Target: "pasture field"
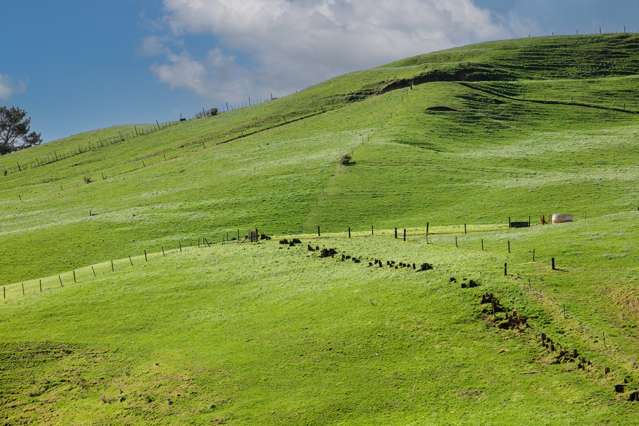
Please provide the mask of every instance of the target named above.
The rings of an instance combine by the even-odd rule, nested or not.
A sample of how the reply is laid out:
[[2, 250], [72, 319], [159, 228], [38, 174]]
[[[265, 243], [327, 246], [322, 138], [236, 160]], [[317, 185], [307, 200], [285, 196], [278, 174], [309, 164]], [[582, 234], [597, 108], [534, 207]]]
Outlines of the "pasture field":
[[[496, 424], [529, 423], [632, 423], [636, 417], [636, 403], [626, 401], [629, 392], [615, 394], [613, 387], [628, 378], [628, 391], [636, 385], [636, 323], [639, 312], [624, 305], [639, 291], [634, 243], [638, 235], [635, 213], [602, 217], [574, 224], [517, 230], [495, 229], [468, 232], [436, 231], [428, 243], [414, 229], [406, 242], [394, 239], [390, 230], [371, 235], [298, 236], [304, 243], [291, 248], [276, 241], [219, 244], [160, 253], [118, 262], [114, 273], [108, 264], [98, 265], [96, 279], [89, 270], [79, 270], [76, 284], [64, 273], [65, 288], [59, 288], [54, 280], [46, 280], [44, 292], [28, 282], [25, 297], [13, 288], [2, 311], [0, 330], [3, 337], [3, 411], [10, 423], [30, 419], [58, 423], [76, 423], [90, 417], [96, 424], [117, 418], [121, 422], [225, 422], [245, 424], [306, 423], [491, 423]], [[503, 305], [528, 317], [527, 329], [502, 331], [488, 320], [480, 302], [485, 293], [493, 293]], [[580, 370], [578, 361], [558, 362], [559, 347], [553, 353], [541, 345], [539, 334], [546, 333], [558, 346], [577, 351], [592, 364]], [[418, 265], [428, 261], [435, 269], [425, 272], [386, 266], [388, 260]], [[338, 249], [335, 258], [308, 251], [308, 245]], [[464, 279], [478, 281], [479, 287], [462, 289]], [[341, 254], [362, 258], [362, 263], [341, 260]], [[551, 271], [549, 257], [556, 256], [559, 271]], [[503, 276], [503, 262], [509, 262], [509, 276]], [[368, 265], [375, 259], [383, 260], [383, 267]], [[536, 262], [529, 259], [532, 248], [536, 249]], [[511, 253], [507, 254], [506, 241], [511, 240]]]
[[[638, 424], [639, 403], [631, 401], [639, 387], [638, 341], [639, 307], [639, 94], [636, 90], [639, 61], [639, 35], [615, 35], [537, 38], [486, 43], [410, 58], [369, 70], [348, 74], [266, 104], [154, 129], [153, 125], [122, 126], [86, 133], [0, 158], [0, 283], [0, 416], [6, 423], [319, 424]], [[574, 224], [540, 226], [539, 218], [559, 211], [576, 215]], [[274, 239], [257, 243], [229, 241], [256, 228]], [[507, 221], [530, 219], [533, 227], [509, 230]], [[335, 256], [322, 257], [306, 245], [337, 249]], [[432, 263], [433, 270], [417, 272], [411, 264]], [[303, 243], [292, 247], [278, 242], [295, 237]], [[352, 155], [352, 166], [340, 162], [345, 154]], [[388, 260], [411, 265], [395, 269]]]

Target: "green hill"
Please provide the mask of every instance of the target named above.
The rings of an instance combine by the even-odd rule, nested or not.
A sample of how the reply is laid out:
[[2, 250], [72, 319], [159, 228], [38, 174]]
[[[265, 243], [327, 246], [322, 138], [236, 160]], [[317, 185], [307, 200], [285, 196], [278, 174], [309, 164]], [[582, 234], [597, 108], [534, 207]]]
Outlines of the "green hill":
[[[535, 38], [487, 43], [433, 53], [342, 76], [279, 100], [209, 118], [162, 126], [130, 126], [87, 133], [0, 158], [0, 281], [5, 284], [5, 305], [0, 308], [0, 411], [9, 423], [38, 419], [55, 423], [79, 423], [91, 415], [95, 422], [229, 423], [633, 423], [639, 407], [630, 400], [639, 378], [636, 357], [639, 296], [637, 261], [637, 189], [639, 150], [639, 35], [616, 35]], [[305, 244], [292, 248], [269, 240], [257, 244], [221, 242], [255, 228], [274, 236], [297, 235]], [[574, 213], [577, 223], [509, 231], [508, 219], [533, 221], [555, 212]], [[434, 271], [420, 273], [408, 268], [368, 266], [375, 259], [434, 264]], [[484, 311], [480, 302], [487, 292], [498, 297], [506, 312]], [[493, 326], [513, 320], [511, 308], [527, 318], [526, 325], [505, 331]], [[307, 245], [338, 248], [336, 258], [321, 259]], [[479, 288], [461, 289], [463, 277], [480, 282]], [[408, 230], [407, 242], [393, 237], [395, 227]], [[342, 254], [362, 258], [362, 263], [340, 262]], [[341, 164], [344, 154], [352, 156], [352, 165]], [[623, 392], [615, 393], [613, 387], [625, 381]], [[426, 223], [433, 234], [426, 245]], [[554, 256], [560, 270], [549, 269]]]

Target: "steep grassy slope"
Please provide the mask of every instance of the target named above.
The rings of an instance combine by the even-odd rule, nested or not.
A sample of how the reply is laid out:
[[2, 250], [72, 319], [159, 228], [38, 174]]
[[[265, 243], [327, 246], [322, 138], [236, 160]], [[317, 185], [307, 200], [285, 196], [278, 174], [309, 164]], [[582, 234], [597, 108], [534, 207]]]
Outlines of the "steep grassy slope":
[[[106, 146], [45, 166], [4, 175], [0, 192], [3, 265], [0, 271], [4, 283], [37, 276], [165, 245], [175, 246], [180, 239], [196, 239], [204, 235], [219, 241], [226, 233], [257, 226], [270, 232], [299, 231], [320, 225], [326, 229], [363, 228], [370, 226], [422, 226], [426, 223], [495, 222], [515, 215], [536, 216], [559, 209], [589, 216], [634, 208], [637, 154], [635, 77], [593, 79], [592, 64], [616, 59], [609, 75], [628, 75], [634, 68], [635, 35], [552, 38], [491, 43], [429, 55], [338, 78], [295, 95], [254, 108], [237, 111], [216, 118], [182, 123], [149, 135]], [[431, 71], [480, 66], [485, 71], [489, 65], [507, 70], [506, 82], [431, 82], [385, 92], [383, 87], [396, 86]], [[46, 159], [65, 145], [56, 143], [0, 159], [0, 170], [39, 156]], [[339, 157], [352, 152], [356, 166], [340, 167]], [[74, 138], [73, 146], [88, 145], [96, 135]], [[550, 58], [545, 62], [532, 62], [531, 49]], [[583, 80], [566, 80], [570, 77], [589, 77]], [[85, 175], [95, 182], [85, 185]], [[521, 76], [529, 80], [511, 80]]]
[[[636, 423], [637, 405], [626, 400], [639, 385], [639, 368], [636, 358], [639, 318], [637, 182], [639, 175], [639, 96], [636, 91], [639, 39], [635, 34], [585, 37], [555, 37], [488, 43], [421, 56], [340, 77], [277, 101], [207, 119], [179, 123], [145, 135], [120, 137], [143, 127], [106, 129], [0, 158], [0, 284], [7, 283], [0, 308], [0, 415], [9, 423], [38, 420], [46, 423], [112, 422], [197, 423], [497, 423]], [[327, 259], [300, 247], [288, 249], [274, 241], [257, 245], [219, 242], [254, 227], [270, 234], [300, 234], [304, 242], [335, 248], [350, 255], [435, 265], [426, 273]], [[480, 297], [489, 292], [528, 318], [527, 329], [499, 330]], [[507, 230], [507, 218], [536, 220], [557, 210], [576, 214], [577, 224]], [[409, 228], [409, 242], [392, 239], [392, 227]], [[460, 289], [462, 277], [481, 281], [480, 288]], [[195, 248], [202, 236], [216, 244], [213, 248]], [[553, 341], [554, 351], [540, 344], [541, 332]], [[343, 167], [340, 157], [351, 153], [356, 164]], [[430, 245], [423, 236], [426, 222], [431, 225]], [[612, 387], [625, 381], [624, 393], [615, 394]], [[556, 257], [560, 270], [550, 270], [550, 257]], [[319, 224], [323, 238], [312, 237]], [[582, 358], [570, 359], [575, 348]], [[348, 226], [355, 238], [345, 238]]]

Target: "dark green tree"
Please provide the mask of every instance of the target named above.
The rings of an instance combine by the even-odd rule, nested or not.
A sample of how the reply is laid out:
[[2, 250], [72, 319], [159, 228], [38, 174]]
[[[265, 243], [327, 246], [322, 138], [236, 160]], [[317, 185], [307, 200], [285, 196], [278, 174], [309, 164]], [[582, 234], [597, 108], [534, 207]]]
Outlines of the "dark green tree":
[[8, 107], [0, 106], [0, 155], [2, 155], [40, 144], [42, 141], [41, 134], [36, 132], [30, 131], [31, 120], [25, 111], [17, 107]]

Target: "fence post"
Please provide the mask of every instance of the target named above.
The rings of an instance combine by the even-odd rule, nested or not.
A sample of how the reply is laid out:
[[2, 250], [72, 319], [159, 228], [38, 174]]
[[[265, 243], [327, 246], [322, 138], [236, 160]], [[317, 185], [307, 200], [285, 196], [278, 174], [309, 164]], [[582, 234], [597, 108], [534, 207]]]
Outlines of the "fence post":
[[133, 264], [131, 256], [130, 255], [128, 256], [131, 266], [133, 266]]
[[509, 239], [507, 242], [507, 245], [508, 253], [511, 253], [511, 243]]
[[403, 231], [403, 240], [405, 243], [406, 239], [406, 235], [407, 236], [406, 232], [406, 228], [404, 228]]
[[508, 227], [511, 228], [511, 222], [512, 224], [511, 218], [512, 217], [508, 217]]
[[179, 241], [179, 252], [182, 252], [182, 248], [181, 241]]
[[484, 241], [485, 240], [481, 239], [481, 250], [484, 251]]
[[398, 238], [397, 229], [398, 228], [394, 228], [394, 238], [396, 239]]
[[59, 275], [59, 280], [61, 288], [62, 287], [64, 287], [63, 285], [63, 281], [61, 275]]
[[535, 262], [535, 249], [533, 249], [532, 252], [532, 261]]
[[467, 224], [464, 224], [464, 233], [466, 236], [467, 232]]
[[97, 276], [96, 273], [94, 266], [91, 266], [94, 278]]
[[374, 236], [374, 227], [375, 226], [371, 225], [371, 235]]
[[162, 252], [162, 255], [165, 256], [165, 253], [163, 245], [161, 248]]
[[352, 228], [348, 227], [348, 237], [350, 240], [351, 236], [351, 229]]
[[22, 291], [22, 295], [25, 296], [24, 282], [21, 283]]
[[144, 252], [145, 262], [148, 262], [147, 250], [145, 248]]
[[320, 227], [318, 224], [317, 229], [317, 236], [319, 237], [321, 236]]
[[428, 238], [429, 234], [429, 222], [427, 222], [426, 229], [426, 238]]
[[508, 267], [507, 263], [504, 263], [504, 276], [507, 276], [508, 274]]
[[6, 300], [6, 287], [3, 286], [3, 300]]
[[552, 270], [556, 270], [556, 264], [555, 259], [556, 258], [552, 257], [551, 262]]
[[42, 281], [40, 278], [39, 283], [39, 288], [41, 294], [42, 292]]
[[240, 231], [241, 230], [237, 229], [237, 241], [240, 242]]
[[453, 237], [455, 238], [455, 244], [456, 248], [460, 247], [458, 245], [458, 238], [457, 236]]
[[113, 273], [114, 271], [114, 263], [112, 259], [111, 261], [111, 267]]
[[74, 269], [73, 272], [73, 277], [74, 283], [77, 283], [76, 275], [76, 271]]

